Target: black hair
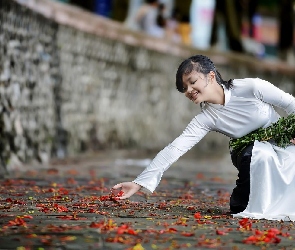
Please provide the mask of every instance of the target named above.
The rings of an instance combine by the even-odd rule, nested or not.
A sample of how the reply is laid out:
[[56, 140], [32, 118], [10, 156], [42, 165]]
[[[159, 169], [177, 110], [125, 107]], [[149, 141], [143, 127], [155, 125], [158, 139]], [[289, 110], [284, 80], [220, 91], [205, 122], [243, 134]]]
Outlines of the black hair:
[[216, 80], [219, 85], [223, 85], [228, 89], [232, 87], [233, 87], [232, 78], [228, 81], [223, 80], [221, 75], [217, 69], [216, 68], [213, 62], [207, 56], [201, 55], [195, 55], [183, 61], [178, 68], [176, 75], [176, 87], [179, 92], [184, 93], [183, 80], [183, 75], [188, 74], [189, 74], [194, 70], [205, 75], [206, 75], [212, 71], [214, 72], [216, 76]]

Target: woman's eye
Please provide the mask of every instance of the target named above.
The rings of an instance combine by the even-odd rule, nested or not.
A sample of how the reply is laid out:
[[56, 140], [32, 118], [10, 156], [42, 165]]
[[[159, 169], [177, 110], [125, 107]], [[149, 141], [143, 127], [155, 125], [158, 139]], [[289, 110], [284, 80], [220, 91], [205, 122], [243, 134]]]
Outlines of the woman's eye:
[[197, 80], [196, 80], [191, 83], [192, 85], [196, 83]]

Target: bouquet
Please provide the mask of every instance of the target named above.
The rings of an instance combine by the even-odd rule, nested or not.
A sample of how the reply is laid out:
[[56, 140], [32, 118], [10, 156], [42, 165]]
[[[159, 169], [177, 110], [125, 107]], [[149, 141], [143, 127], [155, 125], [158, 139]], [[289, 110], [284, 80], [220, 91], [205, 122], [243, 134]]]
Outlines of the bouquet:
[[230, 148], [240, 151], [244, 149], [248, 145], [256, 140], [261, 141], [266, 141], [273, 140], [277, 146], [285, 148], [290, 144], [291, 139], [295, 138], [295, 114], [292, 114], [286, 117], [282, 117], [275, 123], [266, 128], [260, 128], [240, 138], [235, 139], [231, 139], [229, 143]]

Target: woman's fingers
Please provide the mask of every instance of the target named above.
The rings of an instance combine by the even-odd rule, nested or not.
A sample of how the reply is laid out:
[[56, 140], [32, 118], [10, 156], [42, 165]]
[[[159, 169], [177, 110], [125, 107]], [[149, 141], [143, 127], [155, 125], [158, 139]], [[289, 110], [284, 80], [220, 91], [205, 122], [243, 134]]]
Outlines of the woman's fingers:
[[130, 197], [140, 189], [140, 185], [137, 184], [132, 182], [123, 182], [125, 183], [120, 183], [113, 186], [113, 189], [117, 189], [121, 188], [121, 192], [122, 190], [123, 192], [122, 196], [118, 197], [120, 199], [126, 199]]
[[121, 188], [123, 187], [122, 183], [118, 183], [120, 184], [116, 184], [116, 185], [112, 187], [112, 189], [116, 189]]
[[294, 144], [295, 144], [295, 138], [293, 139], [291, 139], [290, 142]]

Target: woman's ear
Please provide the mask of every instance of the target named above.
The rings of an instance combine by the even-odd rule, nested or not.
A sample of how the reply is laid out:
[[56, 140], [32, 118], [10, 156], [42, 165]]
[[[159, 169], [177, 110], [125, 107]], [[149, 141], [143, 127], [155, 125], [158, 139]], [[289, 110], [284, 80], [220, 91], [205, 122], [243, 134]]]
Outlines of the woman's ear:
[[210, 71], [208, 75], [209, 77], [210, 82], [214, 81], [215, 77], [215, 73], [212, 71]]
[[211, 71], [208, 73], [210, 74], [210, 78], [213, 80], [215, 77], [215, 72]]

